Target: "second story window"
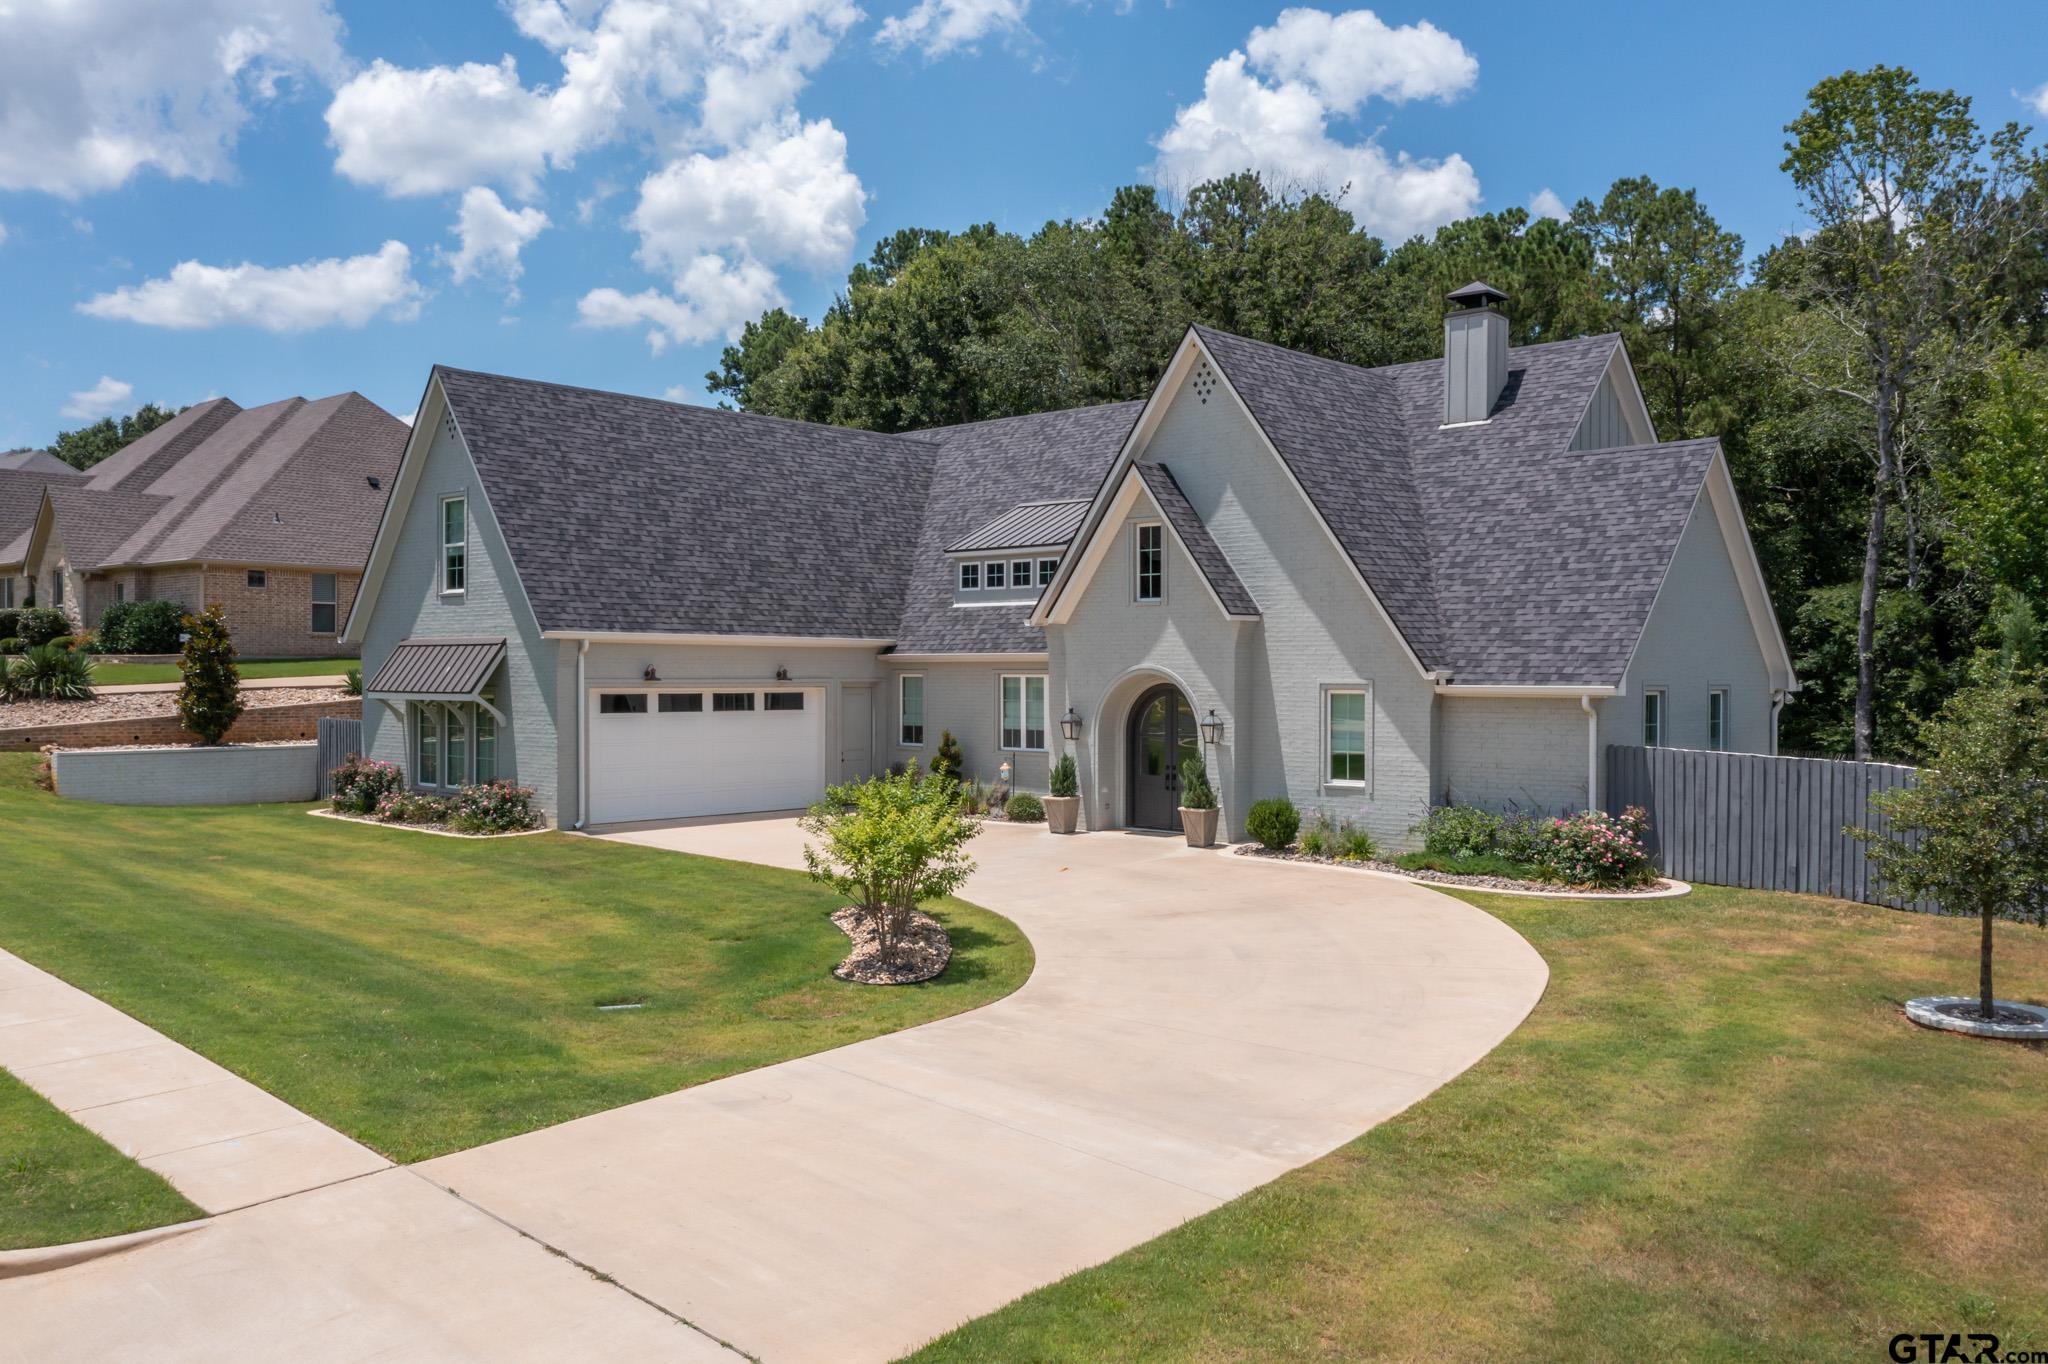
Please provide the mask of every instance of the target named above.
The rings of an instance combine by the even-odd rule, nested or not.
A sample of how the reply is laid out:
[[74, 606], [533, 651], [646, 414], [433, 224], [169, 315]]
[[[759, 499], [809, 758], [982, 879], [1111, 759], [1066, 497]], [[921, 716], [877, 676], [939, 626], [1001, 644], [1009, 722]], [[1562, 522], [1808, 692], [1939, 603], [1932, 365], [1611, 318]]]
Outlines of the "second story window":
[[1043, 588], [1050, 585], [1057, 570], [1059, 560], [1055, 558], [1042, 558], [1037, 561], [1037, 586]]
[[1006, 582], [1006, 566], [1004, 561], [989, 561], [984, 566], [984, 579], [986, 587], [991, 590], [1002, 589]]
[[1139, 525], [1136, 530], [1135, 597], [1140, 602], [1157, 602], [1163, 598], [1163, 553], [1162, 526], [1157, 523]]
[[963, 591], [973, 591], [980, 589], [980, 564], [963, 562], [959, 566], [959, 588]]
[[467, 537], [466, 498], [456, 496], [442, 499], [442, 575], [441, 590], [443, 594], [460, 594], [466, 590], [466, 545]]
[[64, 601], [64, 586], [62, 570], [53, 569], [50, 574], [50, 605], [54, 608], [62, 608]]

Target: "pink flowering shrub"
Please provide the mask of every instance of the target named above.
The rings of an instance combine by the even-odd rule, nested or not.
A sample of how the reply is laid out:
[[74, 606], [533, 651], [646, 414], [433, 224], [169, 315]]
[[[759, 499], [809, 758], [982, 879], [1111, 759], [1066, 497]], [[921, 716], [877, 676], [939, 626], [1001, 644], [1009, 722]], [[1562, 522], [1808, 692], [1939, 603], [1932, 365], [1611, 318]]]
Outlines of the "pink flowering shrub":
[[393, 764], [352, 755], [332, 772], [331, 808], [338, 812], [359, 815], [369, 815], [375, 812], [385, 796], [403, 789], [404, 781], [401, 769]]
[[450, 801], [444, 798], [401, 790], [387, 792], [380, 800], [371, 815], [381, 822], [415, 825], [441, 825], [447, 823], [450, 815]]
[[1572, 886], [1623, 888], [1647, 885], [1657, 876], [1644, 839], [1649, 825], [1646, 811], [1632, 806], [1619, 816], [1593, 811], [1551, 820], [1536, 828], [1535, 859], [1547, 878]]
[[508, 781], [494, 781], [464, 787], [450, 799], [449, 826], [459, 831], [471, 833], [501, 833], [521, 831], [539, 827], [540, 817], [534, 807], [534, 788], [515, 785]]

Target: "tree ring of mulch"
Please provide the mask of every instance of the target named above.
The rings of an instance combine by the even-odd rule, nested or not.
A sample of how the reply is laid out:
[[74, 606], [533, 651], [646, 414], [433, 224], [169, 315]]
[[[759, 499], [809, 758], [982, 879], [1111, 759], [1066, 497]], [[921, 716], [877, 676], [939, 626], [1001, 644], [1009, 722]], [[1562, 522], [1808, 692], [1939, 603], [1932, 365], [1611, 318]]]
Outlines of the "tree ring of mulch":
[[1980, 1012], [1980, 996], [1970, 995], [1927, 997], [1908, 1000], [1903, 1008], [1907, 1017], [1922, 1027], [1977, 1036], [2020, 1041], [2048, 1042], [2048, 1009], [2014, 1001], [1993, 999], [1993, 1018], [1985, 1019]]
[[919, 983], [939, 976], [948, 966], [953, 946], [944, 928], [934, 918], [920, 911], [913, 911], [909, 929], [898, 938], [893, 952], [885, 958], [879, 951], [876, 937], [859, 910], [849, 906], [834, 912], [831, 920], [852, 942], [852, 950], [832, 971], [836, 977], [856, 984], [895, 985]]

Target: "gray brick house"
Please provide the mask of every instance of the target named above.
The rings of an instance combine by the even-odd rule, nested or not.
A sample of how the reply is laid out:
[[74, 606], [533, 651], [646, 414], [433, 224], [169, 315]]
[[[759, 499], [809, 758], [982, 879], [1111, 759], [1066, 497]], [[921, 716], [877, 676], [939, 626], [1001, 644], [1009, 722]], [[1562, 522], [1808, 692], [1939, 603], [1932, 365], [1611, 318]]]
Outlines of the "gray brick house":
[[1597, 804], [1601, 747], [1645, 742], [1770, 752], [1779, 709], [1798, 686], [1716, 441], [1658, 442], [1619, 338], [1609, 335], [1510, 350], [1502, 295], [1477, 285], [1454, 296], [1441, 360], [1367, 370], [1196, 327], [1185, 335], [1149, 399], [889, 437], [437, 367], [431, 376], [346, 636], [365, 654], [367, 746], [428, 788], [516, 776], [563, 825], [795, 808], [838, 779], [929, 760], [945, 730], [961, 741], [970, 774], [1043, 791], [1054, 755], [1076, 754], [1089, 826], [1175, 828], [1179, 762], [1204, 752], [1231, 832], [1252, 800], [1272, 794], [1359, 821], [1396, 846], [1433, 801], [1555, 811]]
[[292, 398], [245, 410], [226, 398], [196, 404], [84, 473], [38, 465], [0, 472], [0, 606], [44, 605], [63, 609], [77, 631], [94, 628], [107, 607], [118, 602], [170, 600], [189, 611], [222, 604], [241, 655], [252, 658], [348, 656], [354, 651], [339, 640], [408, 435], [404, 424], [356, 393], [313, 400]]

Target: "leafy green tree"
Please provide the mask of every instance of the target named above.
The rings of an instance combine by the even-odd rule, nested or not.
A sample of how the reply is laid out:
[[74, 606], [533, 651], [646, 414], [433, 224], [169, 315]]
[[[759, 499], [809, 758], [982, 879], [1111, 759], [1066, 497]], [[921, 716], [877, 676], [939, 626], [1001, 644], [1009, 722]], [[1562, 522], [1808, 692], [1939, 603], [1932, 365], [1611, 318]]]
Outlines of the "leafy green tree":
[[1911, 71], [1881, 65], [1828, 78], [1813, 86], [1806, 109], [1789, 125], [1784, 164], [1817, 231], [1791, 260], [1803, 267], [1789, 278], [1801, 304], [1832, 321], [1835, 333], [1788, 357], [1794, 371], [1814, 387], [1866, 408], [1874, 429], [1858, 625], [1854, 752], [1868, 758], [1875, 744], [1877, 602], [1883, 578], [1887, 510], [1909, 468], [1902, 460], [1902, 424], [1910, 399], [1935, 369], [1969, 347], [1999, 315], [1991, 288], [2039, 224], [2021, 220], [2042, 207], [2028, 189], [2048, 175], [2040, 155], [2025, 149], [2025, 130], [2010, 124], [1985, 139], [1971, 113], [1970, 100], [1951, 91], [1923, 91]]
[[1942, 467], [1938, 476], [1953, 528], [1947, 550], [1957, 566], [1992, 586], [2011, 589], [2034, 601], [2048, 602], [2048, 358], [2009, 350], [1988, 370], [1983, 393], [1968, 407], [1959, 457]]
[[208, 605], [198, 616], [185, 616], [180, 623], [186, 633], [180, 665], [182, 682], [176, 703], [182, 726], [206, 745], [219, 744], [245, 708], [239, 694], [240, 677], [236, 662], [236, 652], [220, 605]]
[[49, 453], [80, 470], [87, 470], [147, 433], [178, 415], [185, 408], [167, 409], [150, 402], [135, 412], [119, 418], [109, 417], [77, 430], [60, 432], [48, 449]]
[[739, 343], [724, 347], [718, 368], [705, 374], [706, 389], [732, 401], [721, 401], [719, 406], [751, 411], [761, 409], [761, 387], [809, 331], [808, 322], [778, 307], [744, 326]]
[[[1849, 582], [1809, 591], [1801, 598], [1787, 634], [1803, 689], [1781, 715], [1781, 742], [1787, 750], [1846, 754], [1854, 742], [1857, 641], [1857, 585]], [[1932, 714], [1954, 688], [1954, 669], [1942, 641], [1940, 613], [1919, 594], [1892, 589], [1880, 596], [1875, 644], [1881, 686], [1875, 699], [1875, 753], [1896, 760], [1911, 760], [1920, 752], [1920, 720]]]
[[1615, 181], [1597, 205], [1583, 198], [1572, 212], [1572, 226], [1591, 240], [1595, 261], [1594, 278], [1622, 334], [1656, 424], [1667, 440], [1716, 431], [1726, 416], [1712, 402], [1726, 336], [1725, 311], [1742, 278], [1742, 238], [1721, 228], [1691, 189], [1661, 188], [1649, 177], [1629, 177]]
[[877, 938], [878, 953], [886, 958], [895, 952], [919, 904], [947, 896], [964, 884], [975, 868], [964, 846], [980, 832], [979, 822], [961, 814], [958, 786], [949, 780], [919, 780], [909, 773], [830, 787], [825, 798], [799, 822], [804, 831], [818, 842], [806, 845], [804, 856], [809, 876], [848, 897]]
[[1907, 901], [1931, 900], [1947, 913], [1980, 917], [1979, 1012], [1986, 1020], [1994, 1017], [1993, 924], [2000, 917], [2048, 923], [2048, 700], [2037, 686], [2009, 684], [1968, 689], [1952, 698], [1926, 729], [1930, 759], [1915, 787], [1878, 793], [1870, 802], [1878, 827], [1851, 830], [1865, 842], [1876, 872], [1890, 892]]

